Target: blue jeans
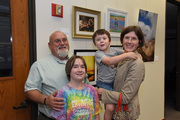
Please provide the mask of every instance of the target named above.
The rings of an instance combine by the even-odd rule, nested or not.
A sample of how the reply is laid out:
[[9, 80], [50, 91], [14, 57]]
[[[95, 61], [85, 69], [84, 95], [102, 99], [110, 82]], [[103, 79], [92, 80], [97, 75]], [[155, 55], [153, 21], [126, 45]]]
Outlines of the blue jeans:
[[96, 82], [98, 88], [102, 88], [113, 91], [115, 90], [113, 88], [114, 82], [110, 83], [105, 83], [99, 80]]

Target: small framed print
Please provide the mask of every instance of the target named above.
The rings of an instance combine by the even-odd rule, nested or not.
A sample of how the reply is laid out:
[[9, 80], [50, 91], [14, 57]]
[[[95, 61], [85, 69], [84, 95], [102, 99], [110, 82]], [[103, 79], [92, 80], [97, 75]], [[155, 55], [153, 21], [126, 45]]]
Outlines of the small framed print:
[[95, 52], [98, 50], [84, 50], [80, 49], [82, 50], [74, 50], [74, 54], [80, 56], [82, 56], [85, 60], [87, 67], [87, 72], [88, 78], [90, 85], [96, 86], [97, 74], [97, 67], [95, 61]]
[[113, 37], [120, 37], [120, 35], [123, 29], [128, 26], [128, 14], [127, 12], [114, 9], [110, 8], [107, 8], [106, 21], [106, 30], [110, 32], [112, 38]]
[[100, 29], [101, 13], [100, 11], [93, 10], [85, 8], [77, 7], [78, 6], [73, 6], [72, 11], [72, 37], [75, 38], [89, 38], [91, 39], [94, 32], [98, 29]]

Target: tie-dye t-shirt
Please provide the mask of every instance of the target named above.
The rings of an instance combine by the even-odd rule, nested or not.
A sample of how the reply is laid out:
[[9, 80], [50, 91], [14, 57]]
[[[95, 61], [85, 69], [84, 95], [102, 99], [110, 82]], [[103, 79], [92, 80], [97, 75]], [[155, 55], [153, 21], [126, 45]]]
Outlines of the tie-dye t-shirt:
[[63, 108], [59, 111], [55, 111], [54, 109], [51, 113], [51, 116], [59, 120], [95, 120], [95, 115], [99, 113], [100, 113], [101, 109], [96, 90], [93, 86], [85, 84], [85, 88], [81, 90], [78, 90], [73, 88], [68, 85], [65, 86], [59, 90], [57, 96], [55, 97], [64, 98], [65, 103], [64, 108]]

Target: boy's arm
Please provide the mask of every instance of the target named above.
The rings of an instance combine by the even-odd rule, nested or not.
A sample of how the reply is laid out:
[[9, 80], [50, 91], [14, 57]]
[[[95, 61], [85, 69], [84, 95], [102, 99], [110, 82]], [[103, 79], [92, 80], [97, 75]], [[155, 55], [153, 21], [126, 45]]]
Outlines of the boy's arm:
[[137, 59], [137, 55], [133, 52], [129, 52], [127, 53], [123, 53], [123, 54], [112, 57], [107, 57], [107, 56], [102, 59], [102, 63], [104, 63], [106, 65], [114, 65], [123, 60], [127, 58]]

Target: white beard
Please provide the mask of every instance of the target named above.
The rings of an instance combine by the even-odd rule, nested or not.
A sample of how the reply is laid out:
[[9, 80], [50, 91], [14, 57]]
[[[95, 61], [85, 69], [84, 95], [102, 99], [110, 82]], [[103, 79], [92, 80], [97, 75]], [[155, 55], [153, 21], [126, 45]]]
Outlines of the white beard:
[[67, 56], [68, 54], [68, 48], [67, 48], [63, 50], [58, 50], [57, 54], [61, 57], [63, 57], [63, 58]]

